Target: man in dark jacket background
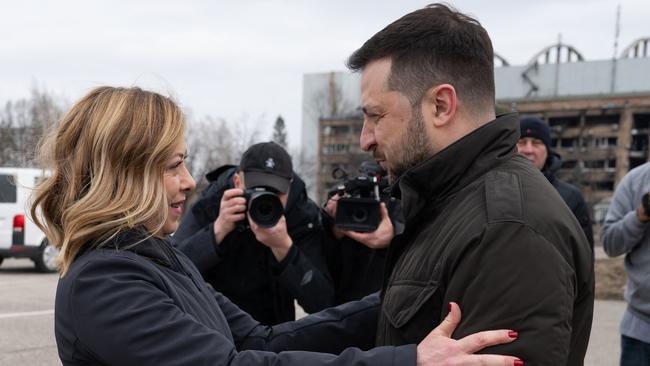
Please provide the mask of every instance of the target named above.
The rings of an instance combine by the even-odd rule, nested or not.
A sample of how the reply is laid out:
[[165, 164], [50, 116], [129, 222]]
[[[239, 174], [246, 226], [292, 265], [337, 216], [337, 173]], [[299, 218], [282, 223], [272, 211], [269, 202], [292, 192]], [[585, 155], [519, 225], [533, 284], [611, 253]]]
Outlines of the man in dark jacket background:
[[521, 136], [517, 144], [518, 152], [531, 161], [544, 175], [560, 194], [564, 201], [578, 220], [592, 249], [594, 244], [592, 223], [588, 207], [579, 189], [575, 186], [561, 180], [556, 177], [556, 173], [560, 168], [562, 163], [561, 156], [551, 149], [551, 139], [549, 127], [545, 122], [538, 118], [532, 117], [529, 117], [520, 119], [520, 132]]
[[[295, 319], [294, 298], [308, 312], [315, 312], [331, 306], [334, 293], [333, 286], [326, 267], [322, 244], [323, 235], [318, 206], [307, 197], [304, 183], [293, 171], [290, 157], [280, 145], [270, 142], [252, 145], [243, 155], [239, 167], [224, 166], [206, 175], [209, 183], [199, 199], [185, 215], [173, 237], [173, 244], [191, 259], [200, 270], [205, 280], [258, 321], [268, 326]], [[263, 186], [276, 192], [285, 207], [284, 215], [276, 225], [270, 228], [260, 227], [247, 217], [247, 205], [243, 189]]]
[[392, 194], [401, 198], [406, 229], [390, 243], [377, 330], [377, 345], [398, 345], [420, 340], [445, 317], [449, 301], [458, 301], [463, 309], [463, 320], [453, 337], [461, 337], [478, 329], [506, 326], [519, 330], [519, 342], [491, 348], [490, 352], [521, 355], [526, 365], [583, 365], [589, 337], [593, 311], [594, 289], [593, 260], [589, 245], [577, 220], [545, 177], [515, 149], [520, 134], [517, 114], [496, 117], [493, 54], [490, 38], [478, 21], [443, 4], [434, 4], [406, 15], [373, 36], [348, 59], [348, 67], [361, 73], [361, 96], [364, 121], [360, 142], [388, 172], [393, 185]]

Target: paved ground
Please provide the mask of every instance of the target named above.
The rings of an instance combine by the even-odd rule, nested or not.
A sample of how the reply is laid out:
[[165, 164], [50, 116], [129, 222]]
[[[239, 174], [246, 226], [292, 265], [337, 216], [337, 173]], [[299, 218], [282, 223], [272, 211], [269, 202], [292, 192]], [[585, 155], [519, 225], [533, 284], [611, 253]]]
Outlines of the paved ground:
[[624, 301], [602, 300], [595, 301], [594, 318], [591, 335], [585, 362], [585, 366], [614, 366], [619, 364], [620, 348], [620, 336], [618, 330], [618, 326], [626, 305]]
[[16, 260], [6, 259], [0, 267], [0, 366], [27, 365], [37, 365], [41, 366], [60, 365], [57, 354], [53, 333], [53, 306], [58, 274], [42, 274], [34, 272], [32, 261], [26, 259]]
[[[53, 333], [53, 302], [58, 275], [54, 274], [40, 274], [33, 272], [32, 262], [28, 260], [17, 260], [7, 259], [0, 267], [0, 366], [35, 365], [44, 366], [59, 365]], [[618, 324], [625, 307], [624, 302], [598, 300], [595, 305], [594, 325], [585, 365], [592, 366], [613, 366], [618, 364], [619, 346]]]
[[605, 252], [602, 246], [595, 246], [594, 249], [594, 255], [596, 259], [602, 259], [609, 258]]

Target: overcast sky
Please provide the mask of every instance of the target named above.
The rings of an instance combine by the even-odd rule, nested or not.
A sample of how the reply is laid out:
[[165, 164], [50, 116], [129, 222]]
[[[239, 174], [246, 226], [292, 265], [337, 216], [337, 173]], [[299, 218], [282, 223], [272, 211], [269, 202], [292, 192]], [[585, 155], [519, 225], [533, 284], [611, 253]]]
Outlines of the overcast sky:
[[[267, 121], [261, 137], [270, 137], [271, 125], [278, 114], [283, 116], [289, 128], [289, 139], [292, 146], [300, 145], [302, 76], [306, 73], [344, 70], [344, 60], [369, 37], [397, 18], [430, 2], [411, 0], [334, 0], [312, 1], [305, 0], [233, 1], [92, 0], [72, 1], [0, 0], [0, 104], [28, 96], [30, 87], [36, 84], [72, 102], [94, 87], [100, 85], [136, 85], [173, 95], [194, 119], [207, 115], [223, 118], [231, 122], [246, 121], [251, 124]], [[515, 65], [525, 64], [537, 51], [556, 42], [560, 33], [564, 42], [577, 48], [588, 61], [612, 58], [617, 4], [621, 3], [621, 23], [618, 52], [640, 37], [650, 36], [650, 0], [587, 0], [499, 1], [465, 0], [448, 2], [457, 8], [478, 18], [491, 36], [495, 51]]]

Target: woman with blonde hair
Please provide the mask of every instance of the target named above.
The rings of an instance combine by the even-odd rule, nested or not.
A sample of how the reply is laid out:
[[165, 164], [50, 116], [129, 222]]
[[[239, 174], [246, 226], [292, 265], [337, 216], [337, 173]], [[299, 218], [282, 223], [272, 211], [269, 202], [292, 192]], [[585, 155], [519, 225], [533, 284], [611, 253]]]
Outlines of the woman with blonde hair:
[[64, 365], [325, 365], [434, 365], [454, 360], [459, 364], [478, 365], [517, 365], [518, 359], [506, 356], [471, 354], [485, 347], [515, 340], [516, 334], [509, 330], [490, 331], [474, 334], [457, 341], [449, 338], [460, 318], [458, 306], [452, 303], [446, 320], [419, 344], [361, 350], [372, 344], [379, 300], [377, 295], [274, 327], [262, 326], [205, 283], [190, 260], [170, 245], [166, 237], [176, 230], [186, 196], [196, 186], [185, 165], [184, 117], [179, 107], [167, 97], [137, 88], [100, 87], [91, 91], [72, 107], [42, 143], [40, 155], [52, 174], [36, 189], [32, 214], [51, 242], [58, 245], [60, 274], [55, 305], [55, 333], [59, 355]]

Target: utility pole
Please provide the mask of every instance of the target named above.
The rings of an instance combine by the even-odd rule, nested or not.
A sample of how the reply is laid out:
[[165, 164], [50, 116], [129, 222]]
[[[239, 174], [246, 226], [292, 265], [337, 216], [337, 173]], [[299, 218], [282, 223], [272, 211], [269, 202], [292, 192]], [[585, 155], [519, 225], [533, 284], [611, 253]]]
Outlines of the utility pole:
[[[559, 89], [559, 77], [561, 60], [562, 38], [562, 33], [558, 34], [558, 41], [556, 51], [555, 77], [554, 94], [556, 96], [558, 95]], [[567, 55], [567, 61], [570, 57], [570, 54]]]
[[616, 18], [615, 29], [614, 46], [614, 50], [612, 60], [611, 82], [610, 87], [610, 92], [613, 93], [615, 92], [616, 83], [617, 65], [618, 42], [620, 31], [620, 14], [621, 6], [620, 2], [617, 6]]

